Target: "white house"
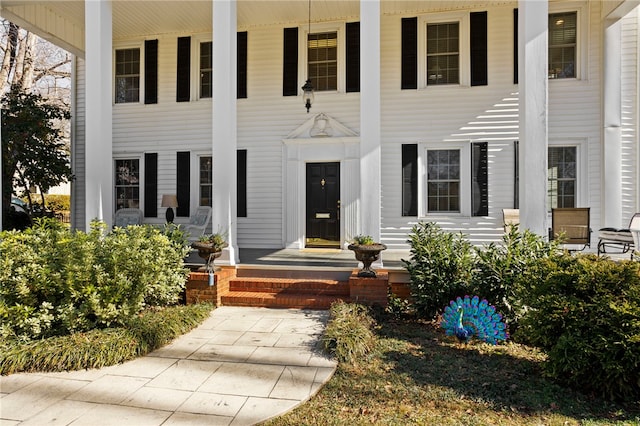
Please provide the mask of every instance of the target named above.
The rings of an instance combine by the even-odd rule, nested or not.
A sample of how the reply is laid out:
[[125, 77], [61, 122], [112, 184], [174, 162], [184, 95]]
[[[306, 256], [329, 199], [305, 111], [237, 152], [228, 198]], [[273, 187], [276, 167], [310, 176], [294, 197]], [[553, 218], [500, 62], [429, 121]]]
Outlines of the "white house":
[[[140, 207], [147, 223], [164, 223], [163, 193], [178, 195], [177, 223], [186, 223], [198, 205], [213, 205], [212, 228], [228, 231], [230, 246], [223, 259], [232, 264], [238, 262], [238, 248], [301, 248], [319, 245], [341, 247], [349, 237], [368, 233], [393, 248], [406, 248], [407, 233], [417, 221], [437, 221], [443, 228], [465, 232], [474, 243], [498, 240], [502, 233], [502, 209], [519, 207], [522, 226], [545, 236], [551, 207], [591, 207], [591, 227], [624, 226], [640, 207], [639, 79], [640, 43], [640, 1], [482, 0], [334, 0], [82, 1], [2, 0], [0, 15], [75, 53], [73, 111], [73, 226], [84, 230], [94, 217], [110, 223], [118, 207]], [[304, 107], [302, 86], [309, 77], [315, 95], [309, 111]]]

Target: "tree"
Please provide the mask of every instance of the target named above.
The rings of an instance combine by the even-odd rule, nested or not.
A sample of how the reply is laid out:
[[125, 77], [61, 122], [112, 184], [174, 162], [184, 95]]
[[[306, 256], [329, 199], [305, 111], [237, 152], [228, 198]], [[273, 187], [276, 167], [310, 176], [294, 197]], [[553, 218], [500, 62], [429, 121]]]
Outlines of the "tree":
[[[28, 188], [37, 185], [43, 194], [52, 187], [64, 182], [68, 182], [72, 177], [69, 154], [63, 132], [59, 125], [60, 120], [67, 120], [71, 117], [67, 108], [50, 104], [40, 95], [25, 92], [20, 86], [15, 85], [2, 98], [2, 178], [3, 186], [2, 197], [3, 213], [7, 214], [14, 187]], [[31, 210], [33, 205], [27, 190], [26, 192], [29, 197], [29, 205]]]

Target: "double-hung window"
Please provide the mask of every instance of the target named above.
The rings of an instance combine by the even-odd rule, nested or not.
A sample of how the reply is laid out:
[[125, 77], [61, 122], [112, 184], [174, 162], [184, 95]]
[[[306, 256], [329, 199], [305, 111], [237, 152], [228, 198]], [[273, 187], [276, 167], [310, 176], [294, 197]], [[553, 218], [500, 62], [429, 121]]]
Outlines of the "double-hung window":
[[115, 188], [116, 210], [124, 208], [139, 208], [140, 204], [140, 159], [115, 159]]
[[548, 204], [549, 208], [571, 208], [576, 207], [577, 189], [577, 148], [574, 146], [550, 146], [548, 149]]
[[212, 206], [212, 156], [200, 156], [199, 159], [199, 206]]
[[570, 12], [554, 13], [549, 15], [549, 49], [548, 53], [549, 69], [549, 78], [576, 78], [576, 72], [577, 42], [578, 37], [577, 18], [577, 11]]
[[459, 149], [429, 149], [427, 152], [427, 211], [430, 213], [437, 213], [460, 212], [460, 197], [461, 179], [460, 166], [461, 158]]
[[140, 94], [140, 48], [131, 48], [129, 49], [117, 49], [115, 52], [115, 103], [134, 103], [139, 102]]
[[439, 23], [427, 24], [427, 85], [454, 84], [460, 84], [460, 45], [459, 41], [460, 35], [458, 22], [450, 22], [446, 23]]
[[200, 98], [212, 98], [212, 42], [200, 42], [199, 78]]
[[315, 91], [333, 91], [338, 89], [338, 36], [336, 31], [331, 32], [313, 33], [308, 35], [307, 49], [308, 67], [308, 78], [310, 79]]

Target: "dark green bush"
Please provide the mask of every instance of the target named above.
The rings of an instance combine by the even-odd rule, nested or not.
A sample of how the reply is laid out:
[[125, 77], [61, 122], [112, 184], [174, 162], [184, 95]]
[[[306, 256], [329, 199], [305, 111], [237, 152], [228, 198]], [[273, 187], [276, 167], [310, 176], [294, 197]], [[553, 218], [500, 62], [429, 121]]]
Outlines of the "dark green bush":
[[185, 306], [176, 306], [167, 308], [147, 310], [131, 319], [124, 327], [93, 330], [21, 343], [16, 341], [6, 342], [0, 346], [0, 374], [4, 375], [20, 372], [64, 371], [103, 367], [124, 362], [157, 349], [179, 336], [194, 328], [209, 316], [213, 307], [210, 303]]
[[532, 276], [538, 277], [531, 281], [528, 303], [532, 309], [522, 318], [518, 333], [521, 339], [546, 350], [548, 357], [545, 369], [547, 374], [568, 385], [613, 399], [633, 401], [640, 401], [640, 263], [627, 261], [617, 262], [593, 256], [582, 256], [574, 257], [567, 254], [559, 257], [540, 260]]
[[476, 248], [476, 258], [472, 281], [472, 289], [470, 293], [475, 294], [490, 301], [503, 316], [512, 333], [516, 331], [519, 319], [524, 315], [526, 308], [524, 300], [528, 291], [528, 283], [537, 278], [531, 275], [533, 267], [542, 259], [555, 256], [559, 254], [557, 242], [547, 242], [541, 237], [526, 230], [520, 232], [517, 226], [512, 226], [508, 233], [504, 234], [502, 244], [492, 243], [481, 248]]
[[1, 338], [26, 340], [120, 325], [149, 305], [166, 306], [177, 302], [185, 283], [187, 271], [182, 265], [187, 248], [150, 227], [131, 227], [116, 230], [104, 235], [104, 224], [95, 224], [89, 233], [70, 231], [53, 219], [38, 220], [36, 225], [23, 232], [3, 232], [0, 236], [0, 320], [0, 334]]
[[356, 362], [358, 358], [363, 356], [370, 352], [374, 345], [375, 341], [375, 337], [372, 328], [375, 322], [370, 315], [367, 306], [339, 301], [331, 305], [330, 313], [330, 319], [327, 325], [323, 339], [325, 350], [336, 357], [340, 362]]
[[474, 264], [474, 255], [472, 246], [462, 234], [455, 234], [443, 231], [437, 224], [423, 222], [414, 226], [410, 235], [411, 255], [410, 260], [402, 260], [410, 276], [411, 297], [417, 314], [427, 318], [432, 318], [439, 314], [449, 302], [456, 297], [467, 293], [471, 281]]

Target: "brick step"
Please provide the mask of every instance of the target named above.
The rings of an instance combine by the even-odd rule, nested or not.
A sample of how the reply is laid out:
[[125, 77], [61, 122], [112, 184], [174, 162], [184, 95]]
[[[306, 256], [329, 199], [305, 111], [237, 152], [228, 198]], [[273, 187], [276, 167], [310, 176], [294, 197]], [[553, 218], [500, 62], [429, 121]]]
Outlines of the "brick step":
[[329, 309], [332, 303], [338, 300], [343, 300], [348, 301], [348, 294], [343, 297], [336, 295], [329, 296], [325, 295], [278, 293], [239, 291], [232, 291], [221, 297], [222, 306], [235, 306], [258, 307], [290, 309], [288, 308], [301, 309], [319, 309], [324, 310]]
[[349, 283], [345, 281], [340, 281], [329, 279], [298, 279], [276, 278], [244, 277], [240, 277], [230, 280], [229, 287], [229, 291], [260, 292], [286, 294], [309, 294], [331, 296], [349, 296]]

